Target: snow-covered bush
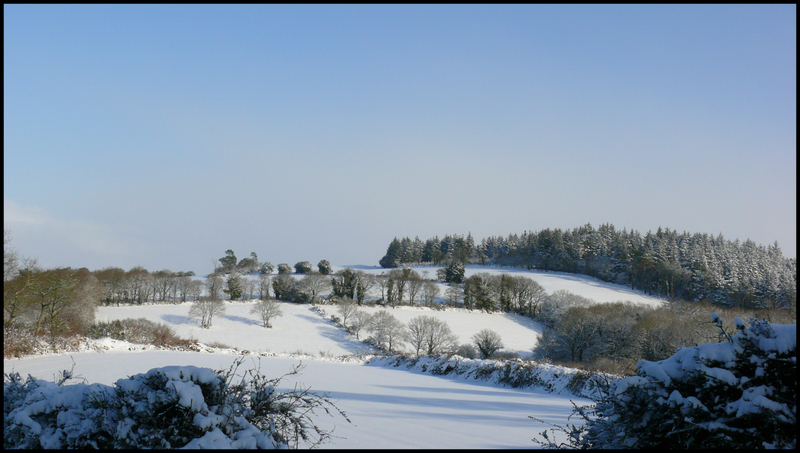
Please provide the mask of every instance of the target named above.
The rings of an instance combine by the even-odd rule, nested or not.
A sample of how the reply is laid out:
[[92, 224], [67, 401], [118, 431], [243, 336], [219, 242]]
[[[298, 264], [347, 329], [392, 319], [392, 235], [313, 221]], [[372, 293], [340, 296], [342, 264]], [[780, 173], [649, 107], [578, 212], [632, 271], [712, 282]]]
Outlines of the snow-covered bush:
[[[608, 393], [593, 409], [579, 408], [579, 412], [587, 422], [582, 428], [561, 429], [570, 433], [573, 446], [598, 448], [796, 448], [797, 375], [796, 370], [796, 324], [788, 325], [771, 324], [751, 318], [748, 328], [741, 318], [735, 318], [737, 333], [727, 336], [727, 341], [681, 349], [665, 360], [654, 362], [642, 360], [637, 364], [637, 375], [612, 382]], [[723, 334], [720, 318], [714, 313], [712, 317]]]
[[285, 376], [269, 379], [250, 369], [241, 376], [235, 373], [244, 358], [239, 358], [227, 372], [189, 366], [173, 366], [158, 368], [116, 382], [113, 387], [99, 384], [81, 384], [63, 385], [69, 373], [58, 384], [29, 377], [24, 383], [17, 373], [5, 374], [4, 391], [4, 448], [275, 448], [298, 447], [301, 441], [313, 446], [330, 440], [330, 433], [318, 427], [311, 418], [319, 408], [329, 414], [333, 411], [348, 419], [328, 398], [297, 387], [291, 392], [279, 393], [275, 390], [283, 377], [298, 373], [300, 365]]

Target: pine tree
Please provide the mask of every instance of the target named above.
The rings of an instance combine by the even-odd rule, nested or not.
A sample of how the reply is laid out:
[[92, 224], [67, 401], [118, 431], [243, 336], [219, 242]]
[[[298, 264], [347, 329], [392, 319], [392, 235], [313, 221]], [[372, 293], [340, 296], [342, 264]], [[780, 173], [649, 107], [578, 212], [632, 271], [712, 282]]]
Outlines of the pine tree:
[[397, 268], [400, 264], [401, 244], [399, 240], [395, 237], [390, 244], [387, 250], [386, 254], [379, 262], [380, 266], [384, 268]]
[[236, 273], [231, 273], [226, 282], [227, 288], [223, 290], [229, 296], [230, 300], [235, 300], [241, 297], [243, 293], [243, 283], [240, 276]]

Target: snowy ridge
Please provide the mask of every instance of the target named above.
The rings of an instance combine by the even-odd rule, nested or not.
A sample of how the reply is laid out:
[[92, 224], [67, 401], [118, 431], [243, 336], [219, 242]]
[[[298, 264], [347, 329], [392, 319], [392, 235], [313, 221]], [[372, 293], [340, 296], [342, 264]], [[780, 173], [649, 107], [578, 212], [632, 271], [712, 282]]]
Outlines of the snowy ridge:
[[608, 388], [610, 382], [616, 376], [590, 373], [582, 370], [517, 358], [500, 361], [488, 359], [470, 359], [455, 355], [451, 357], [434, 357], [426, 356], [415, 359], [401, 356], [375, 357], [367, 361], [367, 365], [400, 367], [434, 375], [449, 375], [466, 379], [478, 379], [515, 388], [536, 388], [557, 394], [570, 393], [576, 396], [593, 399], [601, 397]]

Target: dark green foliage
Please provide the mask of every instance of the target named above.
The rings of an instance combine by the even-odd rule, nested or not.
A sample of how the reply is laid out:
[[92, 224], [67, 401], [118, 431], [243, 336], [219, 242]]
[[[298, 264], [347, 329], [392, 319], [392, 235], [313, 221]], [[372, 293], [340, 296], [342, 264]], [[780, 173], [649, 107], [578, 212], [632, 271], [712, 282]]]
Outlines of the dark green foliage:
[[444, 273], [446, 283], [459, 284], [464, 281], [465, 271], [464, 263], [461, 261], [455, 261], [445, 268], [445, 275]]
[[228, 272], [232, 270], [236, 267], [237, 263], [237, 259], [234, 253], [230, 248], [225, 253], [227, 254], [218, 260], [221, 266], [220, 272]]
[[384, 257], [380, 259], [379, 263], [381, 267], [386, 268], [394, 268], [399, 266], [400, 260], [400, 250], [401, 246], [399, 241], [395, 237], [390, 244]]
[[283, 301], [289, 301], [294, 290], [297, 285], [296, 281], [290, 274], [280, 274], [273, 278], [272, 282], [273, 292], [275, 296], [275, 299]]
[[477, 245], [468, 237], [453, 236], [435, 237], [424, 242], [406, 238], [393, 240], [381, 262], [382, 267], [399, 267], [418, 263], [451, 264], [456, 262], [489, 264], [568, 272], [592, 276], [604, 281], [629, 285], [648, 294], [691, 301], [707, 300], [720, 305], [753, 308], [767, 307], [796, 309], [796, 258], [786, 259], [776, 243], [767, 247], [757, 245], [752, 241], [729, 241], [718, 235], [680, 233], [665, 228], [642, 235], [635, 231], [617, 231], [612, 224], [604, 224], [596, 229], [588, 224], [571, 230], [547, 229], [537, 232], [527, 231], [522, 234], [485, 238]]
[[331, 277], [332, 288], [332, 292], [335, 297], [354, 299], [356, 298], [357, 280], [356, 272], [349, 268], [345, 268]]
[[312, 272], [313, 269], [311, 263], [307, 261], [302, 261], [297, 263], [296, 263], [294, 267], [297, 274], [306, 274]]
[[796, 366], [796, 325], [774, 325], [751, 318], [749, 328], [737, 317], [736, 324], [738, 332], [723, 342], [682, 349], [669, 358], [658, 362], [640, 361], [636, 376], [613, 382], [607, 394], [599, 400], [594, 409], [581, 408], [577, 411], [586, 421], [584, 427], [571, 427], [573, 446], [588, 448], [688, 449], [693, 448], [796, 448], [797, 371]]
[[318, 268], [320, 273], [324, 275], [328, 275], [332, 273], [332, 267], [329, 261], [327, 260], [321, 260], [318, 264]]
[[242, 296], [243, 290], [243, 283], [240, 276], [236, 273], [232, 273], [228, 278], [226, 282], [227, 288], [222, 290], [227, 294], [232, 301], [238, 299]]

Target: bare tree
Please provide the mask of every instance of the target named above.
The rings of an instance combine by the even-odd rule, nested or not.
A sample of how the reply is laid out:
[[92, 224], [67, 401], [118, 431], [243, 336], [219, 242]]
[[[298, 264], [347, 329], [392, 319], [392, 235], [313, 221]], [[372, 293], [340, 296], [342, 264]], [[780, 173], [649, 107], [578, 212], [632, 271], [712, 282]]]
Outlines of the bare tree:
[[428, 355], [450, 354], [458, 347], [458, 337], [454, 334], [452, 332], [446, 322], [433, 318], [432, 319], [430, 331], [429, 331], [426, 344]]
[[171, 288], [172, 281], [171, 278], [174, 273], [168, 269], [153, 272], [153, 277], [151, 282], [154, 300], [166, 301]]
[[209, 274], [205, 282], [205, 286], [208, 294], [208, 298], [214, 300], [219, 299], [221, 293], [222, 293], [224, 285], [224, 280], [219, 275], [215, 274]]
[[200, 318], [202, 328], [211, 328], [212, 320], [215, 315], [223, 316], [225, 312], [224, 302], [218, 299], [207, 298], [203, 297], [193, 303], [189, 311], [189, 318]]
[[33, 289], [34, 299], [34, 305], [37, 312], [37, 318], [34, 336], [38, 336], [41, 331], [45, 320], [49, 320], [51, 324], [55, 322], [57, 317], [70, 301], [70, 292], [79, 281], [73, 270], [68, 268], [41, 271], [41, 278], [36, 278], [36, 284]]
[[526, 307], [528, 315], [532, 317], [536, 317], [539, 309], [547, 294], [543, 287], [537, 281], [524, 277], [520, 276], [515, 278], [515, 287], [514, 296], [517, 300], [517, 304], [519, 308]]
[[4, 281], [4, 327], [9, 328], [14, 326], [15, 319], [26, 311], [32, 305], [34, 301], [32, 297], [33, 291], [37, 284], [37, 280], [42, 276], [41, 270], [39, 269], [35, 259], [24, 259], [22, 263], [19, 265], [18, 274], [12, 279]]
[[425, 282], [415, 270], [409, 270], [407, 277], [407, 285], [409, 301], [409, 305], [414, 305], [416, 297], [422, 289]]
[[393, 303], [392, 305], [394, 309], [394, 303], [403, 304], [403, 298], [407, 285], [408, 279], [411, 269], [407, 268], [405, 269], [392, 269], [387, 273], [388, 277], [392, 283], [392, 288], [387, 288], [387, 289], [392, 289], [393, 294], [389, 294], [389, 298]]
[[381, 294], [380, 300], [384, 303], [387, 299], [386, 293], [388, 285], [388, 278], [384, 272], [375, 277], [376, 287], [380, 288]]
[[432, 308], [435, 302], [435, 298], [440, 294], [440, 290], [437, 284], [431, 281], [426, 281], [422, 289], [422, 299], [424, 304]]
[[10, 245], [11, 241], [11, 235], [10, 231], [4, 229], [4, 281], [9, 281], [17, 275], [19, 260], [20, 260], [17, 250]]
[[130, 301], [139, 304], [146, 302], [148, 300], [149, 288], [148, 282], [151, 278], [150, 273], [140, 265], [132, 268], [126, 273], [125, 278], [128, 288], [127, 288], [129, 295], [128, 297]]
[[503, 347], [503, 344], [499, 334], [489, 329], [484, 329], [472, 336], [473, 342], [480, 352], [483, 359], [491, 357], [495, 352]]
[[271, 285], [271, 278], [269, 273], [263, 273], [259, 275], [258, 288], [259, 286], [259, 298], [262, 300], [268, 299], [270, 296], [269, 290]]
[[447, 288], [445, 292], [445, 296], [449, 304], [454, 307], [458, 305], [463, 299], [463, 286], [459, 284], [450, 284]]
[[94, 322], [95, 309], [101, 302], [103, 295], [103, 287], [99, 280], [90, 272], [86, 268], [75, 271], [74, 277], [78, 280], [69, 293], [67, 304], [59, 311], [51, 312], [48, 321], [51, 335], [68, 335], [85, 332]]
[[349, 327], [350, 331], [356, 334], [357, 339], [360, 339], [359, 336], [360, 331], [369, 326], [371, 322], [371, 315], [363, 311], [357, 310], [352, 316], [352, 321]]
[[277, 301], [269, 299], [257, 301], [249, 313], [252, 314], [256, 314], [261, 318], [263, 326], [267, 329], [272, 327], [270, 320], [275, 317], [282, 316], [283, 314]]
[[356, 295], [358, 304], [361, 305], [368, 293], [376, 284], [376, 280], [375, 276], [366, 272], [362, 270], [358, 270], [356, 273]]
[[192, 282], [193, 281], [191, 277], [186, 275], [181, 275], [183, 276], [177, 277], [177, 283], [176, 285], [179, 292], [180, 296], [182, 302], [186, 302], [187, 298], [189, 294]]
[[384, 349], [391, 352], [403, 345], [403, 340], [405, 336], [405, 327], [403, 323], [395, 318], [391, 313], [384, 309], [373, 314], [369, 328], [373, 334], [373, 338], [377, 347]]
[[457, 342], [458, 338], [452, 333], [448, 325], [444, 322], [432, 317], [423, 315], [410, 320], [408, 324], [408, 340], [418, 357], [423, 350], [429, 355], [448, 353], [454, 350], [457, 346]]
[[202, 281], [193, 279], [190, 283], [187, 295], [190, 299], [198, 300], [202, 294], [204, 285]]
[[311, 296], [311, 303], [314, 304], [318, 296], [325, 292], [330, 290], [331, 286], [331, 281], [327, 276], [317, 272], [309, 272], [300, 280], [300, 284], [305, 291]]
[[338, 311], [342, 320], [342, 325], [347, 329], [347, 320], [357, 311], [357, 307], [356, 302], [352, 299], [348, 298], [344, 298], [339, 301]]
[[243, 280], [243, 284], [244, 292], [243, 297], [247, 300], [253, 299], [253, 296], [258, 285], [258, 282], [254, 279], [245, 277]]

